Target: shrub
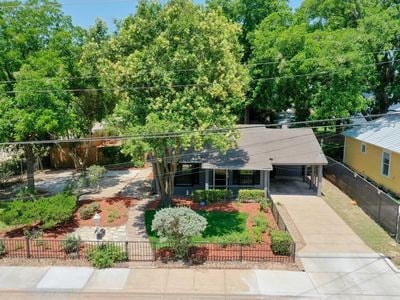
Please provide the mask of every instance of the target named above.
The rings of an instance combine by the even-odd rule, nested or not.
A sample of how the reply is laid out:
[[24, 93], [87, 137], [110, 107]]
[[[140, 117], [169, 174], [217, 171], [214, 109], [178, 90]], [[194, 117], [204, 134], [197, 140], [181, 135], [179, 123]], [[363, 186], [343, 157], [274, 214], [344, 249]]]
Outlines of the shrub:
[[240, 189], [238, 195], [238, 201], [241, 202], [260, 202], [265, 199], [265, 192], [264, 190], [250, 189]]
[[268, 221], [264, 215], [260, 213], [253, 217], [253, 236], [256, 243], [262, 243], [263, 241], [263, 236], [262, 234], [266, 232], [268, 225]]
[[207, 220], [189, 208], [183, 207], [177, 207], [175, 208], [167, 208], [159, 210], [155, 215], [152, 224], [152, 228], [160, 238], [160, 242], [169, 242], [176, 258], [184, 258], [186, 255], [193, 237], [202, 235], [207, 225]]
[[100, 244], [100, 245], [91, 250], [88, 255], [88, 259], [94, 267], [99, 268], [109, 268], [113, 266], [117, 262], [127, 261], [127, 254], [118, 246], [111, 244]]
[[232, 199], [233, 195], [232, 191], [228, 190], [195, 190], [193, 194], [194, 201], [199, 202], [204, 201], [208, 203], [217, 202], [221, 202], [223, 201]]
[[79, 250], [82, 242], [80, 236], [76, 236], [72, 234], [71, 234], [66, 237], [66, 238], [62, 243], [62, 245], [64, 252], [68, 254], [73, 253], [77, 253]]
[[253, 244], [254, 241], [251, 235], [247, 232], [242, 233], [236, 232], [223, 236], [219, 238], [218, 237], [217, 243], [222, 244], [222, 246], [226, 246], [234, 244], [249, 245]]
[[101, 206], [97, 203], [92, 203], [90, 204], [85, 206], [81, 208], [79, 212], [80, 216], [80, 218], [86, 220], [92, 218], [95, 214], [95, 213], [99, 211], [100, 207]]
[[260, 211], [264, 211], [263, 212], [267, 211], [270, 206], [270, 205], [266, 199], [262, 199], [259, 203], [260, 207]]
[[6, 247], [4, 241], [0, 241], [0, 258], [4, 257], [7, 253]]
[[267, 231], [266, 230], [268, 226], [268, 221], [264, 215], [260, 213], [253, 217], [253, 227], [258, 228], [256, 229], [263, 233]]
[[110, 211], [107, 217], [107, 221], [108, 223], [112, 223], [113, 221], [121, 218], [121, 216], [119, 212], [116, 210], [114, 209]]
[[287, 232], [283, 231], [271, 231], [270, 236], [271, 234], [271, 247], [274, 254], [279, 255], [284, 255], [289, 256], [290, 254], [290, 249], [292, 241], [290, 236]]
[[101, 166], [93, 165], [87, 169], [78, 176], [68, 181], [64, 190], [65, 193], [78, 195], [82, 194], [83, 190], [88, 188], [92, 189], [96, 188], [98, 191], [100, 181], [104, 176], [106, 172], [105, 168]]
[[86, 180], [89, 187], [98, 187], [98, 185], [101, 179], [102, 179], [106, 172], [106, 169], [102, 166], [93, 165], [86, 169], [85, 174]]
[[63, 194], [59, 194], [54, 196], [46, 198], [42, 198], [35, 200], [25, 201], [19, 200], [15, 200], [9, 203], [3, 212], [0, 217], [2, 221], [8, 225], [28, 225], [37, 224], [40, 229], [50, 229], [71, 219], [76, 207], [76, 197]]

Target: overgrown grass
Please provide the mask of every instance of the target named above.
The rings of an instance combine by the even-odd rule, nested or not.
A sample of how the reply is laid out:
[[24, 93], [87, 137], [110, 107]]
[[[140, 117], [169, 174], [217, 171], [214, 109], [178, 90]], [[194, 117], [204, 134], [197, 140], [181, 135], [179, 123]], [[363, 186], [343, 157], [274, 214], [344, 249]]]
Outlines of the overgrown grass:
[[[253, 241], [249, 231], [246, 226], [248, 216], [246, 213], [232, 212], [197, 212], [207, 219], [208, 225], [202, 237], [197, 237], [193, 239], [194, 242], [227, 243], [242, 243], [249, 244]], [[155, 232], [151, 231], [151, 224], [155, 214], [155, 211], [145, 211], [145, 220], [146, 228], [150, 241], [155, 242], [159, 240]]]
[[391, 258], [396, 265], [400, 267], [400, 245], [395, 242], [393, 238], [385, 231], [358, 206], [352, 203], [351, 199], [348, 197], [329, 181], [325, 180], [324, 183], [324, 189], [323, 191], [325, 195], [324, 199], [328, 204], [352, 229], [364, 242], [368, 246], [378, 253], [382, 253]]
[[[9, 202], [1, 201], [0, 202], [0, 215], [1, 215], [3, 211], [7, 208]], [[6, 224], [2, 221], [0, 219], [0, 231], [6, 230], [10, 228], [12, 228]]]

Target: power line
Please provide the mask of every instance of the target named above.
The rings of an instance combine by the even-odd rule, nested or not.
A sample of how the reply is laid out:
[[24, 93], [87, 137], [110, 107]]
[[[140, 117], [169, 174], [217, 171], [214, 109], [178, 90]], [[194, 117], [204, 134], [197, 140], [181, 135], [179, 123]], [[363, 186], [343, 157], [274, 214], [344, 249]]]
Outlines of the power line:
[[[0, 81], [0, 84], [9, 84], [23, 82], [39, 82], [51, 80], [66, 80], [70, 81], [74, 80], [85, 79], [101, 78], [101, 76], [78, 76], [74, 77], [45, 77], [37, 79], [8, 80]], [[307, 58], [300, 60], [291, 60], [285, 61], [288, 63], [305, 61], [310, 60], [319, 60], [322, 58], [333, 58], [342, 57], [353, 52], [349, 52], [343, 55], [333, 56], [328, 56], [316, 58]], [[254, 63], [252, 63], [243, 65], [244, 67], [248, 67], [262, 65], [267, 65], [280, 64], [283, 60], [279, 61], [275, 61]], [[185, 68], [183, 69], [167, 69], [166, 72], [179, 73], [183, 72], [196, 71], [200, 68]], [[395, 60], [381, 62], [370, 64], [364, 65], [366, 66], [392, 64], [400, 60], [399, 58]], [[376, 54], [383, 53], [380, 51], [374, 52], [362, 53], [362, 55]], [[141, 69], [137, 71], [151, 71], [151, 69]], [[219, 67], [215, 66], [207, 69], [216, 69]], [[281, 78], [282, 76], [276, 77], [271, 77], [271, 79]], [[400, 50], [392, 50], [392, 52], [400, 51]], [[330, 71], [325, 73], [331, 73]], [[350, 60], [346, 62], [351, 62]]]
[[[41, 90], [5, 91], [2, 93], [9, 94], [24, 94], [58, 92], [72, 92], [95, 91], [130, 91], [139, 90], [162, 89], [181, 88], [200, 87], [204, 87], [216, 85], [221, 83], [209, 82], [211, 83], [177, 84], [164, 85], [144, 86], [134, 86], [130, 87], [128, 86], [124, 87], [104, 88], [83, 88], [61, 89], [45, 89]], [[267, 81], [279, 79], [287, 79], [319, 75], [334, 74], [340, 70], [333, 71], [324, 71], [311, 73], [280, 76], [262, 78], [252, 79], [250, 80], [254, 81]], [[366, 67], [377, 64], [370, 64], [369, 65], [365, 65], [362, 67]], [[400, 61], [399, 59], [395, 61]]]
[[[236, 126], [224, 128], [214, 128], [202, 130], [191, 130], [172, 132], [146, 134], [124, 135], [114, 136], [96, 137], [49, 140], [26, 141], [6, 142], [0, 143], [0, 146], [15, 145], [53, 144], [86, 142], [95, 141], [120, 140], [150, 139], [159, 138], [176, 138], [191, 134], [197, 133], [201, 135], [220, 134], [224, 134], [230, 131], [243, 130], [257, 128], [261, 128], [280, 127], [284, 125], [290, 126], [303, 124], [333, 122], [338, 121], [362, 119], [366, 117], [371, 118], [375, 118], [384, 116], [388, 114], [371, 114], [364, 117], [360, 117], [336, 118], [294, 122], [256, 125], [250, 125]], [[371, 125], [367, 122], [362, 124], [352, 124], [330, 125], [322, 126], [304, 127], [306, 128], [313, 129], [326, 127], [327, 128], [343, 128], [355, 126], [367, 126]], [[391, 115], [395, 115], [400, 114], [400, 112], [392, 112]]]

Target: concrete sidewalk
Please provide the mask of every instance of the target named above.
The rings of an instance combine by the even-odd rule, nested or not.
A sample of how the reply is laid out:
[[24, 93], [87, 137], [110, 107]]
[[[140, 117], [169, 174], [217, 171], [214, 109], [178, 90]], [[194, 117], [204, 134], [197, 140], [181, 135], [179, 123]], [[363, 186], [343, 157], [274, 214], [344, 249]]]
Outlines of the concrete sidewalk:
[[335, 254], [322, 256], [309, 254], [301, 258], [307, 272], [280, 271], [275, 270], [193, 269], [161, 269], [151, 268], [129, 269], [112, 269], [98, 270], [86, 267], [0, 267], [0, 299], [41, 299], [47, 295], [52, 299], [74, 299], [87, 298], [106, 299], [110, 298], [151, 299], [258, 299], [267, 297], [332, 298], [348, 298], [357, 299], [364, 297], [380, 299], [394, 297], [400, 297], [400, 276], [397, 269], [392, 266], [385, 258], [376, 254], [360, 254], [349, 259], [349, 255], [338, 256]]

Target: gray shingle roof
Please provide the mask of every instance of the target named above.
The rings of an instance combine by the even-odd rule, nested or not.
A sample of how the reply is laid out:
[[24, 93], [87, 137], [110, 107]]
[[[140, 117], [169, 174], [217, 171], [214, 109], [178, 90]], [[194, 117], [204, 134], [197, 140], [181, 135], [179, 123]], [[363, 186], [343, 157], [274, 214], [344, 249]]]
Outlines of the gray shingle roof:
[[358, 140], [392, 151], [400, 153], [400, 114], [388, 114], [385, 116], [370, 122], [367, 124], [360, 127], [356, 127], [348, 130], [343, 133], [345, 136], [352, 137]]
[[216, 151], [204, 151], [189, 158], [187, 156], [184, 162], [201, 162], [204, 169], [236, 169], [259, 170], [272, 170], [274, 165], [314, 165], [327, 164], [327, 161], [313, 132], [311, 129], [267, 129], [263, 127], [253, 127], [240, 129], [240, 137], [238, 141], [238, 148], [230, 150], [224, 155]]

